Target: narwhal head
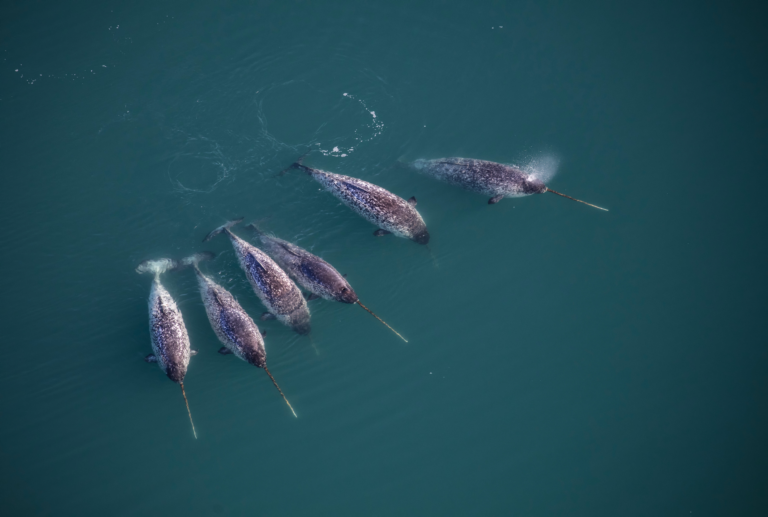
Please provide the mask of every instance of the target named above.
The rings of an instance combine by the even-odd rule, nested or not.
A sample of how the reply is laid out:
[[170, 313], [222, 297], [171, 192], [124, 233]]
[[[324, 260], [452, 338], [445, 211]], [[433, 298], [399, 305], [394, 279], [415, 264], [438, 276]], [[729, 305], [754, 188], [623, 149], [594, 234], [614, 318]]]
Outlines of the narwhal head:
[[247, 339], [250, 343], [243, 347], [243, 358], [246, 362], [262, 369], [266, 362], [266, 355], [264, 347], [263, 338], [260, 336], [249, 335]]
[[310, 323], [307, 319], [307, 321], [303, 321], [296, 324], [291, 327], [296, 332], [301, 335], [306, 335], [310, 333], [311, 327]]
[[183, 363], [174, 363], [165, 365], [165, 373], [169, 379], [177, 383], [182, 383], [186, 374], [187, 368]]
[[358, 298], [355, 292], [349, 284], [345, 282], [346, 286], [341, 286], [339, 290], [334, 293], [334, 299], [339, 302], [351, 304], [357, 303]]
[[425, 227], [419, 232], [414, 234], [411, 238], [414, 241], [420, 244], [425, 245], [429, 243], [430, 237], [429, 233]]
[[305, 305], [301, 308], [296, 310], [288, 315], [288, 321], [283, 321], [297, 333], [301, 335], [309, 334], [311, 328], [309, 311], [307, 309]]
[[523, 181], [522, 186], [522, 193], [526, 195], [545, 193], [547, 190], [547, 188], [542, 180], [533, 175], [528, 175], [528, 177]]

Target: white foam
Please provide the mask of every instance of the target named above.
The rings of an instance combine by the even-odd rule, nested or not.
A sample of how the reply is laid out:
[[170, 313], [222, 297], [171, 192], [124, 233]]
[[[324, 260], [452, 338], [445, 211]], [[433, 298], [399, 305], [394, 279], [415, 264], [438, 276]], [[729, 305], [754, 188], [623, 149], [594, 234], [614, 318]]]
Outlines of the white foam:
[[[351, 99], [359, 103], [363, 108], [371, 117], [371, 123], [362, 128], [354, 129], [354, 135], [355, 145], [347, 147], [339, 145], [335, 146], [330, 150], [321, 148], [317, 149], [325, 156], [347, 157], [362, 143], [370, 141], [382, 134], [384, 125], [378, 117], [375, 111], [369, 109], [364, 101], [355, 97], [354, 95], [345, 92], [341, 95], [346, 98]], [[366, 138], [362, 133], [365, 128], [370, 129], [374, 131]], [[314, 145], [321, 146], [320, 142]]]
[[560, 159], [553, 155], [543, 155], [531, 159], [527, 165], [522, 169], [533, 177], [546, 183], [554, 177], [559, 166]]

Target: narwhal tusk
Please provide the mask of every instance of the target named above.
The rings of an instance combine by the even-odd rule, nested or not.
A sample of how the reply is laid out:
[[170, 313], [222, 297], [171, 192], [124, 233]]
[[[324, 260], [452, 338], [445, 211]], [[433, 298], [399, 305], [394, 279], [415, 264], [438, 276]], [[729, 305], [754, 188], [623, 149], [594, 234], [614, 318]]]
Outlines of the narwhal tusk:
[[356, 303], [358, 304], [364, 309], [372, 315], [378, 320], [391, 330], [399, 337], [408, 344], [408, 340], [406, 339], [389, 325], [369, 309], [365, 306], [358, 300]]
[[280, 394], [283, 398], [288, 406], [291, 410], [294, 416], [294, 417], [298, 418], [297, 415], [295, 411], [286, 397], [282, 391], [274, 378], [265, 365], [263, 368], [270, 378], [274, 385], [276, 387]]
[[189, 407], [187, 398], [185, 392], [183, 382], [180, 382], [180, 384], [182, 392], [188, 412], [189, 417], [195, 439], [197, 439], [197, 437], [194, 425]]
[[546, 188], [546, 191], [551, 193], [556, 194], [569, 199], [588, 205], [601, 210], [608, 211], [610, 211], [609, 210], [578, 199], [572, 197], [558, 192], [548, 188]]

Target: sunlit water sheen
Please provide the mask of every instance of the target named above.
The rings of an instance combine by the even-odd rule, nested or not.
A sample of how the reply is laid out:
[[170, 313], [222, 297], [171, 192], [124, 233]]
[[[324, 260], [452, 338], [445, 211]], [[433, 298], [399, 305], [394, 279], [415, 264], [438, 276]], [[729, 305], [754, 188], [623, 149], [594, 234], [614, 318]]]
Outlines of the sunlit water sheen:
[[[3, 515], [586, 515], [765, 515], [768, 510], [765, 317], [766, 61], [765, 13], [755, 7], [653, 4], [381, 2], [377, 5], [319, 2], [77, 4], [49, 2], [4, 8], [0, 24], [0, 128], [4, 343], [0, 368], [0, 507]], [[264, 321], [269, 367], [299, 415], [295, 420], [264, 372], [220, 353], [190, 271], [167, 273], [161, 278], [183, 313], [194, 350], [185, 385], [199, 438], [194, 440], [179, 388], [142, 357], [150, 352], [147, 305], [151, 279], [134, 271], [142, 259], [183, 256], [207, 248], [219, 256], [201, 269], [235, 295], [255, 320], [264, 310], [242, 274], [227, 238], [201, 243], [208, 231], [239, 215], [322, 257], [347, 276], [362, 301], [410, 340], [405, 344], [361, 308], [319, 300], [311, 302], [313, 343], [274, 321]], [[428, 248], [393, 236], [375, 238], [373, 228], [300, 171], [280, 172], [311, 148], [305, 164], [375, 183], [406, 199], [414, 195], [432, 237]], [[558, 191], [610, 209], [607, 213], [549, 194], [488, 203], [486, 198], [430, 179], [397, 163], [450, 156], [474, 157], [533, 168]], [[242, 224], [232, 231], [254, 241]]]

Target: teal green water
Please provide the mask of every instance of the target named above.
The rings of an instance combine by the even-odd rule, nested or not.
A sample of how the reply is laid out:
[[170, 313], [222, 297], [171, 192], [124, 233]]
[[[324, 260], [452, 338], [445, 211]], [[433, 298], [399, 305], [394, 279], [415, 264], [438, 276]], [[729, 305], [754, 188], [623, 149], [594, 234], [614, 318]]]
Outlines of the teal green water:
[[[264, 2], [19, 3], [1, 7], [0, 84], [3, 340], [0, 368], [0, 504], [4, 515], [511, 515], [532, 516], [767, 515], [768, 433], [765, 258], [768, 114], [766, 12], [751, 4], [560, 2], [469, 3], [401, 2]], [[405, 344], [359, 307], [311, 301], [314, 345], [276, 322], [263, 322], [270, 368], [300, 416], [294, 419], [264, 373], [231, 356], [220, 356], [191, 273], [169, 273], [162, 279], [182, 310], [194, 350], [185, 384], [199, 439], [194, 440], [179, 389], [143, 357], [150, 351], [146, 302], [151, 280], [133, 271], [140, 260], [210, 249], [220, 255], [203, 269], [233, 293], [254, 318], [264, 310], [247, 283], [225, 238], [201, 244], [207, 231], [240, 214], [321, 256], [347, 275], [362, 300], [411, 341]], [[542, 156], [560, 160], [551, 188], [610, 209], [605, 213], [549, 194], [497, 203], [396, 166], [398, 160], [460, 156], [523, 164]], [[393, 236], [374, 238], [373, 228], [304, 175], [277, 173], [317, 142], [307, 164], [374, 182], [405, 198], [415, 195], [432, 236], [429, 249]]]

